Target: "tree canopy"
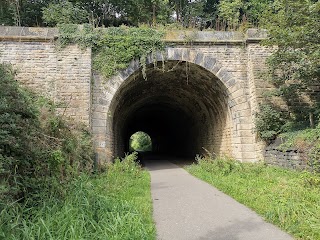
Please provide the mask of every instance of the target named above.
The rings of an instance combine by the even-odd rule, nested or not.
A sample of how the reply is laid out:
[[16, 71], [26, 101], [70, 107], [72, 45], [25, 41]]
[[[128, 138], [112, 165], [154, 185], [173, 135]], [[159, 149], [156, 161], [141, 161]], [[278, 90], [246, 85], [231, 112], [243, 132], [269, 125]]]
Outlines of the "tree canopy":
[[[276, 46], [274, 52], [268, 60], [270, 81], [274, 84], [275, 88], [269, 95], [267, 99], [269, 106], [264, 106], [260, 109], [266, 110], [261, 118], [265, 122], [268, 116], [275, 113], [278, 119], [272, 118], [273, 123], [269, 124], [259, 125], [263, 127], [263, 134], [272, 138], [277, 134], [289, 130], [285, 128], [301, 129], [309, 126], [313, 127], [319, 121], [320, 113], [320, 98], [319, 94], [320, 86], [320, 24], [320, 1], [310, 0], [275, 0], [273, 4], [270, 4], [264, 13], [263, 26], [268, 29], [269, 37], [265, 43], [268, 46], [272, 47]], [[279, 97], [286, 102], [285, 108], [275, 105], [274, 97]], [[275, 122], [283, 124], [273, 125]]]
[[261, 13], [273, 0], [93, 0], [89, 1], [83, 0], [2, 0], [0, 7], [0, 24], [6, 25], [29, 26], [54, 26], [60, 23], [91, 23], [96, 26], [118, 26], [122, 24], [133, 26], [137, 26], [141, 24], [146, 24], [152, 26], [160, 24], [164, 25], [176, 23], [183, 27], [203, 28], [230, 29], [238, 28], [243, 22], [256, 26], [259, 24]]

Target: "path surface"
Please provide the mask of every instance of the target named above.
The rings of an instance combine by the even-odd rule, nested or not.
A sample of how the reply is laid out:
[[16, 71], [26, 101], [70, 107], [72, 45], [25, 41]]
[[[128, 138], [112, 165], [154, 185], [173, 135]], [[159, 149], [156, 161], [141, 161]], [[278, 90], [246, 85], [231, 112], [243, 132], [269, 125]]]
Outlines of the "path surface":
[[154, 215], [157, 230], [158, 240], [204, 240], [208, 239], [217, 240], [287, 240], [292, 239], [289, 235], [283, 232], [276, 227], [263, 221], [257, 214], [223, 193], [206, 183], [194, 177], [178, 166], [165, 160], [149, 160], [144, 163], [151, 174], [151, 188], [153, 201]]

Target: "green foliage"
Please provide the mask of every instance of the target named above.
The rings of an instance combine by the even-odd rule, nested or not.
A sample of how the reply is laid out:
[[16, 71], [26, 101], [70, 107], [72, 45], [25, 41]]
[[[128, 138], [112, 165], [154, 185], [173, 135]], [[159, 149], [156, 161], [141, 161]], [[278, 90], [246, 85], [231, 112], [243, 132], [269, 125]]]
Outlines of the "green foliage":
[[47, 6], [51, 0], [37, 0], [39, 1], [31, 0], [2, 0], [0, 6], [0, 24], [8, 25], [25, 26], [43, 26], [42, 13], [42, 8]]
[[46, 23], [51, 26], [54, 26], [58, 24], [72, 24], [70, 23], [76, 24], [85, 23], [88, 18], [88, 13], [80, 7], [68, 1], [60, 1], [62, 2], [55, 3], [51, 3], [46, 7], [43, 10], [43, 18]]
[[55, 106], [49, 101], [21, 88], [14, 79], [11, 67], [0, 65], [0, 74], [1, 78], [0, 85], [0, 157], [1, 161], [0, 170], [0, 201], [7, 202], [14, 200], [36, 202], [45, 196], [66, 194], [63, 185], [68, 183], [73, 177], [83, 172], [90, 172], [92, 169], [92, 161], [93, 149], [89, 132], [83, 126], [67, 121], [56, 115], [55, 110]]
[[164, 44], [162, 39], [163, 33], [150, 28], [128, 28], [126, 27], [98, 29], [88, 25], [84, 25], [79, 29], [77, 25], [59, 25], [59, 37], [60, 45], [64, 46], [71, 43], [77, 43], [83, 47], [92, 47], [94, 56], [93, 59], [93, 67], [100, 72], [107, 79], [112, 76], [118, 71], [127, 67], [132, 60], [136, 59], [140, 59], [140, 62], [144, 76], [146, 67], [145, 63], [147, 55], [164, 49]]
[[[274, 0], [230, 0], [226, 1], [212, 0], [120, 0], [97, 0], [93, 1], [81, 0], [71, 0], [67, 1], [63, 0], [21, 0], [17, 1], [9, 0], [3, 0], [0, 8], [0, 12], [4, 13], [0, 19], [0, 23], [22, 26], [55, 26], [56, 23], [89, 23], [95, 26], [120, 26], [124, 24], [128, 26], [139, 26], [144, 24], [153, 27], [175, 23], [180, 27], [187, 28], [198, 28], [202, 29], [206, 27], [222, 30], [227, 28], [232, 29], [238, 29], [241, 25], [249, 25], [258, 26], [262, 13]], [[223, 27], [219, 27], [222, 23]], [[221, 14], [219, 17], [219, 10]]]
[[201, 0], [197, 0], [195, 1], [189, 2], [185, 7], [183, 13], [183, 20], [182, 22], [183, 26], [190, 28], [198, 28], [203, 27], [205, 15], [204, 10], [204, 8], [206, 1]]
[[156, 23], [165, 23], [170, 21], [171, 10], [168, 4], [170, 0], [153, 0], [149, 1], [141, 0], [113, 0], [112, 3], [118, 11], [123, 13], [127, 18], [132, 25], [137, 26], [142, 23], [150, 25], [156, 25]]
[[221, 0], [219, 6], [219, 15], [222, 19], [229, 27], [229, 29], [235, 29], [235, 27], [239, 25], [240, 10], [243, 6], [243, 4], [242, 0], [231, 0], [233, 1], [227, 0]]
[[307, 172], [298, 172], [265, 165], [261, 163], [241, 163], [237, 161], [218, 159], [199, 158], [197, 164], [187, 167], [187, 171], [199, 178], [213, 185], [219, 189], [252, 209], [262, 216], [268, 221], [278, 226], [298, 239], [307, 239], [312, 240], [320, 239], [320, 234], [319, 230], [320, 222], [320, 184], [320, 175]]
[[270, 58], [268, 62], [270, 69], [270, 77], [271, 81], [279, 90], [280, 96], [288, 103], [289, 111], [296, 116], [302, 121], [308, 121], [309, 113], [319, 114], [319, 107], [316, 103], [320, 100], [318, 94], [314, 94], [314, 90], [320, 79], [320, 34], [318, 30], [320, 27], [319, 17], [320, 11], [320, 2], [309, 0], [276, 0], [268, 9], [266, 12], [263, 26], [268, 29], [270, 38], [264, 43], [268, 46], [277, 46], [274, 53]]
[[140, 131], [135, 133], [130, 137], [130, 150], [133, 151], [142, 151], [140, 152], [152, 151], [152, 141], [149, 135], [143, 132]]
[[4, 2], [0, 4], [0, 25], [12, 25], [14, 24], [13, 17], [11, 10], [11, 6], [8, 1], [4, 1]]
[[285, 131], [289, 123], [287, 118], [284, 115], [284, 113], [277, 109], [273, 106], [269, 104], [260, 104], [259, 108], [260, 106], [259, 112], [256, 113], [255, 124], [256, 130], [260, 138], [266, 141], [269, 141], [275, 139], [277, 135]]
[[320, 109], [319, 104], [320, 100], [319, 95], [316, 90], [318, 85], [320, 74], [320, 51], [319, 32], [320, 24], [319, 20], [320, 6], [320, 1], [302, 0], [277, 0], [269, 4], [266, 8], [262, 21], [263, 27], [267, 28], [270, 37], [263, 43], [267, 46], [272, 46], [275, 50], [268, 60], [269, 72], [267, 77], [271, 83], [275, 86], [275, 90], [269, 93], [266, 97], [267, 102], [274, 102], [272, 97], [277, 96], [286, 106], [286, 114], [283, 110], [279, 110], [275, 105], [265, 104], [267, 106], [261, 106], [261, 112], [257, 114], [256, 128], [260, 137], [267, 141], [273, 139], [280, 133], [309, 127], [313, 127], [318, 120]]
[[264, 11], [273, 3], [273, 0], [246, 0], [248, 1], [240, 0], [220, 0], [218, 7], [219, 14], [219, 18], [222, 22], [223, 27], [224, 29], [235, 30], [245, 27], [246, 28], [250, 26], [259, 27], [261, 20], [264, 15]]
[[196, 159], [197, 163], [201, 165], [203, 171], [209, 172], [213, 174], [221, 174], [225, 176], [231, 174], [236, 171], [242, 171], [243, 165], [239, 162], [235, 161], [235, 160], [228, 157], [224, 156], [217, 158], [207, 157], [197, 156]]
[[244, 7], [243, 11], [244, 15], [243, 17], [247, 18], [247, 19], [251, 26], [258, 27], [260, 27], [261, 22], [264, 16], [264, 13], [268, 8], [272, 3], [273, 5], [274, 0], [246, 0], [248, 1], [244, 1]]
[[59, 26], [58, 24], [59, 31], [58, 46], [63, 48], [69, 44], [77, 44], [82, 48], [92, 47], [96, 46], [96, 45], [100, 39], [102, 32], [101, 34], [102, 29], [95, 29], [92, 25], [86, 24], [82, 25], [68, 24], [60, 24]]
[[108, 28], [105, 34], [101, 38], [97, 45], [98, 51], [97, 49], [93, 65], [95, 69], [96, 69], [101, 71], [105, 77], [109, 77], [115, 74], [117, 70], [123, 69], [127, 67], [130, 62], [134, 59], [140, 58], [141, 65], [145, 70], [145, 60], [148, 54], [155, 52], [164, 48], [164, 44], [162, 40], [162, 34], [152, 29], [148, 28], [143, 29], [137, 28]]
[[150, 191], [150, 176], [136, 164], [137, 153], [132, 154], [108, 167], [105, 173], [98, 175], [91, 175], [93, 149], [90, 135], [83, 126], [61, 118], [55, 114], [55, 106], [45, 98], [39, 97], [21, 88], [13, 78], [11, 67], [0, 65], [0, 127], [0, 239], [135, 239], [155, 239], [155, 229], [152, 217], [152, 205]]
[[106, 172], [99, 175], [91, 176], [84, 174], [74, 179], [66, 188], [67, 195], [62, 201], [53, 197], [42, 202], [37, 206], [28, 207], [14, 203], [6, 206], [1, 206], [0, 231], [0, 239], [54, 239], [58, 240], [63, 239], [105, 239], [118, 240], [141, 239], [150, 240], [155, 239], [155, 228], [152, 217], [152, 205], [150, 189], [150, 175], [139, 167], [135, 162], [136, 158], [136, 154], [131, 154], [121, 161], [117, 161], [108, 167]]

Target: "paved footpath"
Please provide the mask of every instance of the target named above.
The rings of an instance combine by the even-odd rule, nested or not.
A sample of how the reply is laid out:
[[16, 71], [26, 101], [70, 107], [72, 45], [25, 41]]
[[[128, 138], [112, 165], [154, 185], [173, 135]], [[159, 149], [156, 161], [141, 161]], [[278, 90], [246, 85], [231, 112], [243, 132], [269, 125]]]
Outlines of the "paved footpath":
[[151, 174], [151, 188], [153, 201], [154, 217], [156, 224], [158, 240], [241, 240], [288, 240], [293, 238], [276, 227], [266, 222], [254, 212], [208, 184], [194, 177], [178, 166], [165, 160], [151, 160], [145, 163], [147, 168]]

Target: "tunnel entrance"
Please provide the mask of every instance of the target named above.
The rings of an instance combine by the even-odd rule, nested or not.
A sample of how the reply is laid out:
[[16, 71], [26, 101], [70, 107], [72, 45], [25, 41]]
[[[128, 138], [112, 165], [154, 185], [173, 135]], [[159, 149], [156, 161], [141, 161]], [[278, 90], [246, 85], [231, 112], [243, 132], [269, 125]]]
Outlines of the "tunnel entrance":
[[176, 157], [193, 158], [198, 154], [209, 152], [213, 154], [224, 154], [231, 155], [231, 132], [230, 113], [228, 105], [228, 93], [226, 87], [215, 75], [198, 65], [181, 61], [166, 61], [163, 69], [161, 61], [156, 68], [153, 64], [146, 67], [146, 73], [147, 79], [144, 79], [140, 70], [129, 76], [118, 89], [110, 107], [113, 138], [114, 156], [122, 156], [130, 150], [129, 140], [133, 133], [140, 131], [148, 133], [152, 140], [152, 153]]
[[140, 152], [152, 152], [152, 140], [150, 136], [146, 133], [142, 131], [135, 132], [137, 133], [132, 134], [129, 140], [129, 151], [131, 152], [135, 151]]

